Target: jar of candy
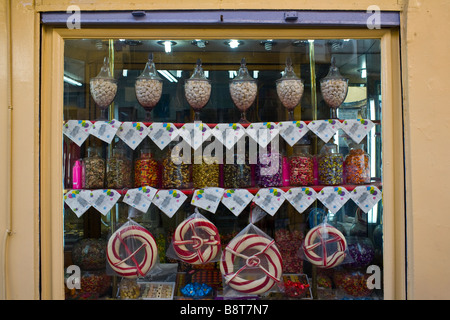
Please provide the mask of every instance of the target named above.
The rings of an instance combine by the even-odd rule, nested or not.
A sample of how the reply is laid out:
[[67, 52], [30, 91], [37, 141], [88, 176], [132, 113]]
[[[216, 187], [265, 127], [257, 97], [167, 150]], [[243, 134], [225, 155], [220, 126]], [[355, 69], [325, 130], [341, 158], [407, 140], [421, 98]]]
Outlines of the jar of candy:
[[232, 79], [229, 86], [230, 94], [233, 101], [238, 110], [241, 112], [241, 116], [240, 123], [250, 123], [246, 118], [246, 112], [248, 108], [252, 105], [256, 97], [257, 93], [257, 81], [251, 77], [247, 68], [245, 58], [242, 58], [240, 67], [235, 78]]
[[167, 189], [174, 188], [190, 188], [192, 183], [191, 178], [192, 174], [191, 165], [184, 160], [183, 153], [183, 149], [181, 145], [177, 142], [173, 142], [168, 145], [167, 150], [162, 160], [162, 187]]
[[360, 268], [367, 267], [372, 261], [374, 257], [375, 253], [374, 247], [370, 239], [366, 237], [357, 237], [351, 236], [346, 238], [348, 250], [350, 258], [350, 262], [345, 267], [354, 268]]
[[105, 270], [98, 270], [94, 271], [90, 270], [81, 272], [80, 287], [80, 297], [83, 297], [83, 295], [93, 295], [97, 297], [101, 297], [107, 293], [111, 286], [111, 277], [107, 274]]
[[326, 143], [322, 148], [319, 154], [318, 159], [318, 176], [319, 184], [324, 185], [338, 185], [343, 183], [343, 155], [338, 152], [338, 148], [336, 144], [332, 143]]
[[122, 145], [117, 145], [113, 150], [113, 154], [107, 161], [107, 170], [106, 174], [107, 180], [107, 188], [118, 189], [125, 188], [129, 188], [133, 186], [132, 179], [132, 161], [126, 156], [126, 151]]
[[203, 156], [196, 158], [194, 156], [194, 162], [192, 170], [192, 174], [193, 184], [195, 189], [210, 187], [218, 187], [219, 185], [220, 170], [219, 165], [215, 158], [211, 156]]
[[134, 168], [135, 172], [135, 187], [142, 187], [147, 186], [154, 187], [158, 187], [159, 183], [158, 167], [159, 169], [158, 163], [153, 157], [151, 150], [149, 146], [145, 145], [140, 151], [140, 157], [135, 160], [135, 164]]
[[336, 270], [333, 275], [333, 281], [338, 289], [341, 290], [344, 296], [348, 296], [357, 298], [361, 298], [370, 296], [373, 291], [367, 285], [367, 281], [371, 274], [364, 271], [358, 270]]
[[85, 270], [95, 270], [104, 269], [106, 264], [106, 242], [104, 239], [86, 238], [87, 239], [82, 239], [75, 244], [72, 251], [72, 260], [74, 264]]
[[223, 166], [223, 179], [225, 188], [246, 188], [251, 186], [252, 182], [252, 171], [250, 166], [249, 161], [248, 155], [241, 155], [235, 154], [233, 157], [233, 163], [228, 163], [226, 160]]
[[88, 156], [82, 160], [82, 182], [83, 188], [90, 189], [100, 189], [104, 188], [105, 174], [105, 160], [100, 157], [98, 148], [91, 146], [88, 149]]
[[313, 158], [310, 153], [310, 145], [294, 145], [292, 154], [289, 158], [290, 184], [293, 186], [303, 186], [312, 185], [314, 180], [314, 165]]
[[368, 154], [363, 150], [363, 144], [353, 144], [350, 148], [349, 154], [345, 158], [344, 162], [345, 166], [346, 184], [353, 184], [357, 185], [370, 183], [371, 178], [370, 171], [370, 158]]
[[266, 151], [258, 155], [257, 163], [255, 169], [255, 178], [256, 182], [259, 187], [269, 187], [282, 186], [283, 181], [282, 176], [282, 157], [281, 153], [272, 151], [270, 145], [268, 145]]

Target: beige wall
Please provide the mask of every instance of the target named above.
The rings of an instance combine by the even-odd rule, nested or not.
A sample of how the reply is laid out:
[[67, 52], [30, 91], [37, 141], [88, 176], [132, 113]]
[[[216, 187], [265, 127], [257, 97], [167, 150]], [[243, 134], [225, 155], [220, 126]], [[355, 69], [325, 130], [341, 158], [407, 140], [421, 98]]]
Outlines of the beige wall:
[[[364, 9], [374, 3], [386, 10], [405, 10], [402, 14], [402, 50], [405, 120], [408, 259], [408, 296], [413, 299], [450, 299], [450, 248], [450, 215], [445, 205], [447, 177], [450, 177], [450, 148], [448, 147], [450, 111], [446, 104], [450, 82], [448, 75], [450, 40], [447, 32], [450, 28], [450, 2], [446, 0], [377, 0], [333, 0], [297, 0], [264, 4], [267, 9], [287, 8], [298, 9]], [[8, 23], [8, 1], [0, 2], [0, 239], [1, 249], [5, 243], [3, 238], [8, 226], [8, 191], [12, 193], [12, 232], [7, 243], [7, 299], [38, 299], [38, 208], [37, 129], [39, 45], [38, 10], [64, 10], [72, 1], [39, 0], [35, 1], [12, 1], [11, 7], [11, 24]], [[167, 2], [135, 1], [131, 4], [116, 0], [104, 1], [77, 1], [83, 10], [106, 9], [137, 9], [152, 8], [172, 9], [176, 5], [181, 8], [261, 8], [260, 1], [199, 1], [187, 1]], [[9, 61], [7, 54], [9, 24], [12, 28], [12, 84], [13, 127], [12, 171], [13, 183], [9, 185], [8, 108], [10, 101], [8, 97]], [[27, 192], [34, 192], [35, 198], [23, 196]], [[2, 274], [4, 270], [2, 257], [0, 257]]]
[[447, 204], [447, 186], [450, 176], [450, 112], [447, 101], [450, 66], [448, 55], [450, 51], [450, 2], [446, 0], [415, 0], [409, 2], [405, 19], [406, 25], [403, 35], [404, 79], [405, 91], [404, 95], [405, 109], [406, 152], [408, 233], [408, 255], [409, 277], [408, 282], [411, 299], [450, 299], [450, 209]]

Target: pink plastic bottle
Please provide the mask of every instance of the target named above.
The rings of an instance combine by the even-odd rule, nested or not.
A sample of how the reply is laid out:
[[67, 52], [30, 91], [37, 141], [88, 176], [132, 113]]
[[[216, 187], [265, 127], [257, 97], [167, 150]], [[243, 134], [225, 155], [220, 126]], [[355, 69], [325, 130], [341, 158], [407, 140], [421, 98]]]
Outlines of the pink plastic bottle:
[[82, 168], [79, 160], [77, 160], [73, 168], [73, 189], [81, 189], [82, 187], [82, 176], [81, 172]]

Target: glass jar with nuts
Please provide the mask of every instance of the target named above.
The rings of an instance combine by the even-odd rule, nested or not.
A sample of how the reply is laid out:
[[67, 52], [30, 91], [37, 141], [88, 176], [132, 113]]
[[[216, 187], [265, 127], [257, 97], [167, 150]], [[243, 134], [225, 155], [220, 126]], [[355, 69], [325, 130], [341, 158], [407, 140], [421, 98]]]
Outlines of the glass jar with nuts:
[[210, 98], [211, 92], [211, 85], [210, 81], [206, 78], [202, 66], [202, 62], [198, 58], [196, 66], [192, 75], [189, 79], [187, 79], [184, 87], [185, 91], [185, 96], [187, 101], [195, 113], [195, 121], [200, 121], [200, 111], [208, 102]]
[[162, 160], [162, 187], [167, 189], [176, 188], [190, 188], [192, 183], [191, 180], [191, 176], [192, 172], [191, 168], [191, 164], [185, 162], [182, 153], [183, 149], [177, 142], [173, 142], [168, 145], [166, 153]]
[[143, 121], [151, 122], [151, 112], [156, 105], [159, 101], [161, 97], [162, 93], [163, 83], [162, 79], [158, 76], [155, 65], [153, 59], [153, 53], [150, 53], [148, 60], [143, 71], [137, 78], [135, 84], [135, 91], [136, 97], [139, 103], [144, 109], [146, 112], [146, 119]]
[[107, 184], [107, 188], [116, 189], [129, 188], [133, 186], [132, 167], [132, 163], [131, 159], [127, 157], [126, 152], [122, 145], [118, 145], [113, 149], [113, 153], [111, 157], [107, 160], [106, 175]]
[[82, 182], [83, 188], [90, 189], [100, 189], [104, 187], [105, 175], [105, 160], [100, 157], [98, 148], [91, 146], [88, 149], [88, 156], [82, 160]]

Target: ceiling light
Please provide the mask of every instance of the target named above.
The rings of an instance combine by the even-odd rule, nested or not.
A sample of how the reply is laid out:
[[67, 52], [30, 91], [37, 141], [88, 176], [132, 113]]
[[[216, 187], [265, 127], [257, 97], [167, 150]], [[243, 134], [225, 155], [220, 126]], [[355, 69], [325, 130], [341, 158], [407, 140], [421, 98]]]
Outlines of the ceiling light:
[[243, 42], [238, 40], [237, 40], [234, 39], [230, 40], [224, 43], [231, 47], [232, 48], [234, 49], [243, 44]]
[[171, 82], [178, 82], [178, 81], [169, 71], [165, 70], [157, 70], [158, 72], [168, 80]]
[[276, 45], [276, 41], [275, 43], [272, 39], [267, 39], [269, 40], [261, 41], [260, 44], [264, 46], [266, 51], [271, 51], [273, 46]]
[[196, 40], [191, 41], [191, 44], [198, 47], [199, 48], [205, 48], [208, 43], [208, 41], [199, 39], [194, 39]]
[[176, 45], [177, 43], [175, 41], [167, 40], [157, 41], [158, 44], [164, 46], [165, 50], [166, 53], [170, 53], [172, 51], [172, 47]]
[[69, 77], [65, 76], [64, 77], [64, 82], [66, 82], [73, 85], [78, 86], [82, 86], [82, 83], [79, 82]]

